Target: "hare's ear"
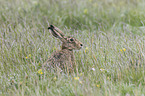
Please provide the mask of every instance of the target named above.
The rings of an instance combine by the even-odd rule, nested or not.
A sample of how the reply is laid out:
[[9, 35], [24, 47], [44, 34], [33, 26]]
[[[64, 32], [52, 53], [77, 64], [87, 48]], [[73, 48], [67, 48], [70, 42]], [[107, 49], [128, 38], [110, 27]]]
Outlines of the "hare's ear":
[[65, 37], [63, 32], [58, 28], [53, 25], [51, 25], [47, 28], [50, 29], [53, 36], [57, 38], [59, 38], [63, 43], [65, 41], [64, 37]]

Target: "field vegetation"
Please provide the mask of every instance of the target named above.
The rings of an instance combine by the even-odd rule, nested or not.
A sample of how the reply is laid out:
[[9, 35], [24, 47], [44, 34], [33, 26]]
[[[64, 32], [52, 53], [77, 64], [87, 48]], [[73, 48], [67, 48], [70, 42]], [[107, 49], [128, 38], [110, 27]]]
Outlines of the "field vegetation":
[[[0, 60], [0, 96], [144, 96], [145, 94], [145, 21], [145, 0], [0, 0], [0, 53], [1, 51]], [[62, 72], [50, 72], [42, 70], [42, 65], [54, 51], [61, 49], [61, 42], [57, 39], [53, 37], [47, 28], [51, 23], [61, 29], [66, 35], [71, 35], [81, 41], [84, 45], [82, 49], [74, 52], [76, 59], [75, 61], [77, 65], [74, 73], [70, 74]]]

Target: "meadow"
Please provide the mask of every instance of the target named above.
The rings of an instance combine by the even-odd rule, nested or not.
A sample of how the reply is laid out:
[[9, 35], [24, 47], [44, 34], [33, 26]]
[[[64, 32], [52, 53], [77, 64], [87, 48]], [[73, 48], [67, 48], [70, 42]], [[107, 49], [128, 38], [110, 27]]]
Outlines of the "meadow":
[[[145, 94], [145, 21], [145, 0], [0, 0], [0, 53], [1, 51], [0, 60], [0, 96], [144, 96]], [[70, 35], [81, 41], [84, 45], [82, 49], [74, 51], [76, 59], [75, 61], [77, 65], [75, 68], [75, 72], [71, 74], [56, 72], [50, 72], [42, 70], [42, 66], [52, 53], [62, 48], [60, 40], [54, 38], [47, 28], [51, 23], [61, 29], [66, 35]]]

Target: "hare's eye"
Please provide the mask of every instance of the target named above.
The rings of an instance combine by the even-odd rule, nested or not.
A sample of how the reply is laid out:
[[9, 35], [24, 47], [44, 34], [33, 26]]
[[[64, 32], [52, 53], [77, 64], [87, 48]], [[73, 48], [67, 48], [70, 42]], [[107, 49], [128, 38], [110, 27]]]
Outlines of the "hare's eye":
[[72, 39], [71, 37], [70, 41], [74, 41], [73, 37]]

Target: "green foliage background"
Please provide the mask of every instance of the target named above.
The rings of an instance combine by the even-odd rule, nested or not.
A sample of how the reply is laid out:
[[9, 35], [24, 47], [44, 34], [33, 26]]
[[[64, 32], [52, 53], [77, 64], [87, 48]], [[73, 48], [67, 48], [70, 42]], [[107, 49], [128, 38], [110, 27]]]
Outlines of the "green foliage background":
[[[135, 95], [138, 96], [145, 95], [145, 47], [145, 13], [145, 0], [0, 0], [0, 49], [1, 53], [0, 58], [0, 96], [19, 96], [23, 95], [28, 96], [51, 96], [55, 95], [66, 96], [97, 96], [131, 96]], [[84, 48], [78, 51], [75, 51], [76, 61], [77, 66], [75, 69], [75, 73], [69, 74], [54, 72], [50, 73], [42, 70], [42, 75], [41, 72], [41, 66], [48, 58], [53, 52], [60, 49], [61, 42], [53, 37], [49, 32], [47, 28], [49, 24], [53, 24], [59, 28], [67, 35], [71, 35], [76, 38], [83, 42]]]

